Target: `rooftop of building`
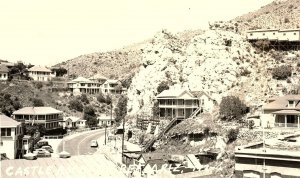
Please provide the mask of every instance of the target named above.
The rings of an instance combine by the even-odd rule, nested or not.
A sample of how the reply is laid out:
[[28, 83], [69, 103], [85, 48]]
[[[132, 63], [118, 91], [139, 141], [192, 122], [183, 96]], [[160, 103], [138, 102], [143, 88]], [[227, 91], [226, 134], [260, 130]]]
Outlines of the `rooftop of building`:
[[277, 97], [273, 97], [269, 99], [270, 103], [264, 105], [263, 108], [264, 109], [277, 109], [292, 110], [300, 110], [300, 102], [296, 103], [296, 106], [293, 108], [289, 108], [287, 107], [289, 103], [287, 102], [292, 101], [300, 101], [300, 95], [284, 95], [286, 96]]
[[107, 120], [108, 121], [116, 119], [113, 117], [111, 117], [111, 115], [102, 114], [98, 116], [97, 119], [98, 120], [102, 121], [106, 121]]
[[51, 72], [51, 70], [43, 66], [34, 66], [32, 67], [27, 71], [30, 71], [43, 72]]
[[0, 124], [1, 122], [0, 127], [3, 128], [7, 128], [16, 127], [22, 123], [18, 122], [11, 118], [1, 113], [0, 114]]
[[54, 114], [60, 114], [63, 112], [61, 111], [60, 111], [51, 107], [25, 107], [23, 108], [13, 112], [13, 115], [37, 115]]
[[157, 99], [169, 99], [167, 98], [174, 99], [196, 99], [194, 95], [190, 92], [186, 90], [182, 89], [167, 89], [169, 90], [165, 90], [161, 92], [161, 93], [157, 95]]
[[265, 142], [265, 146], [263, 146], [263, 142], [251, 143], [247, 145], [237, 147], [235, 153], [243, 157], [270, 157], [273, 159], [295, 159], [300, 160], [300, 132], [292, 134], [280, 136], [279, 138], [271, 139], [266, 139]]
[[97, 82], [89, 80], [89, 79], [83, 77], [79, 77], [67, 83], [97, 83]]
[[82, 121], [86, 121], [78, 117], [72, 116], [66, 116], [68, 117], [63, 117], [63, 120], [66, 121], [69, 119], [73, 122]]
[[0, 65], [0, 72], [3, 72], [8, 73], [10, 71], [8, 69], [5, 65], [1, 64]]

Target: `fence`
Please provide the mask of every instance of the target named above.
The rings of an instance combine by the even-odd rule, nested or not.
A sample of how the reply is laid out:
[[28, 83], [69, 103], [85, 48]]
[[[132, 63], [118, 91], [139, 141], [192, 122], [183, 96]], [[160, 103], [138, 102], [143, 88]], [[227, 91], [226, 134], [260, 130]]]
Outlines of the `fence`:
[[79, 133], [92, 130], [97, 130], [102, 128], [100, 127], [91, 127], [93, 128], [88, 128], [80, 129], [73, 131], [67, 133], [63, 135], [44, 135], [44, 137], [42, 138], [47, 139], [63, 139], [64, 137], [78, 133]]

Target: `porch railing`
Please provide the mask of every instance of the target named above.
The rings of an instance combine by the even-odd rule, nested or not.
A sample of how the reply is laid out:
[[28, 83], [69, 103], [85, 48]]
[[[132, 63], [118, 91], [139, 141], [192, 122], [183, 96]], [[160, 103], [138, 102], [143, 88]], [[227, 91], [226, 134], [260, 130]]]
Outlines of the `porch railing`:
[[[286, 127], [293, 127], [297, 128], [298, 126], [298, 124], [296, 123], [286, 123]], [[275, 127], [285, 127], [285, 123], [275, 123]]]

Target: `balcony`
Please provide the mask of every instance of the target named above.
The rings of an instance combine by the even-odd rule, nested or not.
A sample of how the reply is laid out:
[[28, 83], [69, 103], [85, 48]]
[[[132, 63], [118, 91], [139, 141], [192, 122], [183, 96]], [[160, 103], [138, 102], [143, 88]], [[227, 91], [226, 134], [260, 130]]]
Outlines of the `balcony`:
[[200, 106], [196, 105], [173, 105], [163, 104], [159, 104], [159, 108], [197, 108]]

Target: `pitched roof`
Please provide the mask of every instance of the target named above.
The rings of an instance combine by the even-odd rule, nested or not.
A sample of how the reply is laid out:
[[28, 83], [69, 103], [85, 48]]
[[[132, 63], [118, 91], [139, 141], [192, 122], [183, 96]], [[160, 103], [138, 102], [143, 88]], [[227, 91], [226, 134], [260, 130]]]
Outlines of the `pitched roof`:
[[208, 98], [213, 100], [213, 98], [210, 98], [212, 97], [205, 92], [203, 91], [191, 91], [191, 92], [194, 96], [198, 98], [202, 96], [202, 95], [206, 95]]
[[273, 97], [271, 100], [271, 102], [263, 106], [263, 109], [293, 109], [300, 110], [300, 102], [298, 102], [298, 104], [294, 107], [296, 108], [290, 108], [286, 107], [288, 106], [288, 101], [292, 100], [293, 101], [300, 101], [300, 95], [284, 95], [286, 96], [276, 97], [278, 98]]
[[15, 127], [21, 124], [22, 123], [18, 122], [11, 118], [1, 113], [0, 116], [0, 127], [3, 128]]
[[64, 117], [63, 120], [65, 121], [69, 119], [73, 122], [76, 122], [81, 119], [79, 117], [69, 116], [68, 117]]
[[51, 72], [51, 70], [43, 66], [35, 66], [31, 67], [28, 71], [33, 71], [46, 72]]
[[[165, 90], [161, 92], [161, 93], [157, 95], [157, 98], [178, 98], [185, 94], [185, 93], [189, 95], [191, 97], [185, 99], [189, 99], [193, 98], [197, 99], [194, 96], [193, 94], [186, 90], [180, 89], [168, 89], [170, 90]], [[186, 98], [182, 98], [184, 99]]]
[[1, 64], [0, 65], [0, 72], [4, 72], [8, 73], [9, 71], [7, 67], [5, 65]]
[[51, 107], [25, 107], [23, 108], [13, 112], [13, 115], [17, 115], [21, 114], [26, 115], [35, 115], [52, 114], [59, 114], [63, 112], [58, 110], [57, 110]]
[[105, 82], [108, 83], [112, 84], [116, 84], [120, 81], [119, 80], [115, 80], [109, 79]]
[[151, 160], [166, 160], [168, 157], [169, 156], [164, 153], [143, 153], [145, 154], [141, 154], [139, 157], [139, 160], [142, 156], [143, 157], [146, 163]]

